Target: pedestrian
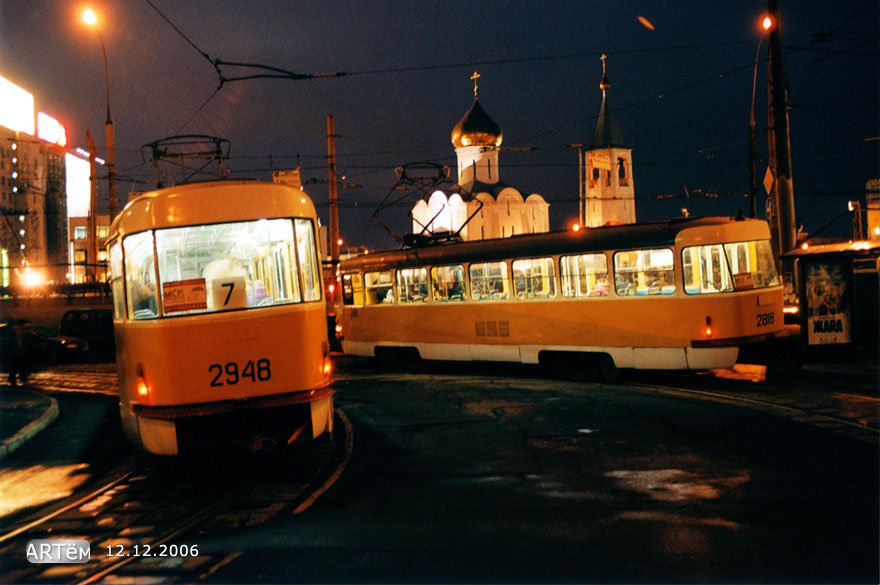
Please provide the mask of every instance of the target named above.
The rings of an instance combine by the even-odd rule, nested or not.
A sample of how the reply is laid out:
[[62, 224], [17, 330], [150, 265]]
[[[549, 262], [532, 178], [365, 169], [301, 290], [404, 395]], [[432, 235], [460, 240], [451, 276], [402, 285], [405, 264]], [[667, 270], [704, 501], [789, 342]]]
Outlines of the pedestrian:
[[[9, 316], [5, 325], [4, 329], [2, 353], [3, 359], [3, 366], [8, 376], [8, 383], [14, 387], [17, 383], [16, 379], [21, 377], [25, 359], [25, 353], [24, 332], [21, 323]], [[25, 373], [24, 379], [28, 378]]]

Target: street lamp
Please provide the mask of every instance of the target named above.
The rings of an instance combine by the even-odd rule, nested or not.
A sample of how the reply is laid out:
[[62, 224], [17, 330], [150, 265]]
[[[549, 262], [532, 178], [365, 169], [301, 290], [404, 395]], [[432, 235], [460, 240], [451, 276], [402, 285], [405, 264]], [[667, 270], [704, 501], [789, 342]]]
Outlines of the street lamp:
[[97, 14], [90, 8], [85, 10], [82, 16], [84, 22], [92, 27], [98, 37], [102, 50], [104, 63], [105, 75], [106, 119], [107, 158], [108, 176], [108, 203], [110, 222], [115, 218], [117, 202], [116, 189], [115, 166], [115, 143], [113, 125], [110, 108], [109, 87], [109, 79], [107, 53], [97, 25]]
[[761, 23], [763, 31], [761, 35], [757, 46], [754, 66], [752, 98], [751, 103], [749, 127], [749, 180], [750, 218], [757, 218], [757, 203], [756, 168], [755, 170], [756, 161], [755, 140], [756, 142], [755, 100], [757, 73], [758, 64], [761, 46], [763, 42], [765, 34], [772, 28], [773, 22], [769, 15], [765, 15]]

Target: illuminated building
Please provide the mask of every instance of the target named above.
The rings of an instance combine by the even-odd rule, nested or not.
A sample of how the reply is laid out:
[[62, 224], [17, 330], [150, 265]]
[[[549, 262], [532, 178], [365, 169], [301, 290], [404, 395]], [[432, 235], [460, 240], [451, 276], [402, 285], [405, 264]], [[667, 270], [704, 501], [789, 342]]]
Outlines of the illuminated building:
[[447, 193], [437, 190], [426, 200], [420, 200], [412, 210], [414, 233], [420, 233], [426, 225], [428, 232], [459, 231], [462, 240], [474, 240], [496, 238], [528, 233], [540, 233], [549, 231], [548, 204], [539, 194], [531, 194], [525, 200], [518, 189], [501, 181], [499, 174], [499, 153], [503, 135], [500, 127], [478, 103], [476, 78], [480, 76], [474, 73], [474, 102], [452, 131], [451, 140], [455, 148], [458, 162], [457, 188]]
[[635, 214], [634, 185], [632, 171], [632, 150], [626, 146], [609, 102], [607, 93], [611, 86], [605, 73], [605, 55], [603, 55], [603, 77], [599, 86], [602, 91], [603, 99], [592, 141], [581, 154], [580, 169], [580, 217], [582, 226], [591, 227], [621, 223], [634, 223], [636, 219]]
[[0, 287], [7, 287], [21, 283], [25, 273], [39, 272], [42, 281], [59, 282], [66, 280], [69, 258], [68, 196], [70, 192], [88, 192], [89, 184], [88, 162], [84, 173], [71, 178], [69, 172], [80, 159], [68, 153], [66, 131], [63, 125], [44, 112], [36, 112], [33, 94], [0, 76], [0, 215]]

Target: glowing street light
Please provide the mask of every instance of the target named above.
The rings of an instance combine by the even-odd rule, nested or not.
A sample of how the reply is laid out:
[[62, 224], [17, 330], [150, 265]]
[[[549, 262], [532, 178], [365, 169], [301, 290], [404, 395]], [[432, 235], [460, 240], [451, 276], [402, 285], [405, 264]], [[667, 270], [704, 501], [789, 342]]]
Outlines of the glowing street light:
[[773, 26], [773, 20], [769, 15], [765, 15], [761, 22], [762, 31], [756, 51], [753, 78], [753, 87], [750, 114], [749, 129], [749, 190], [750, 212], [749, 217], [754, 218], [757, 216], [757, 196], [756, 173], [755, 165], [756, 161], [755, 143], [756, 139], [756, 125], [754, 112], [757, 74], [757, 70], [761, 46], [763, 42], [765, 35]]
[[107, 154], [108, 180], [108, 204], [110, 220], [112, 221], [116, 214], [117, 199], [116, 194], [115, 161], [115, 142], [112, 118], [111, 115], [109, 91], [109, 78], [107, 52], [97, 24], [98, 19], [96, 14], [90, 7], [83, 12], [82, 18], [85, 23], [92, 27], [96, 34], [101, 45], [104, 62], [105, 76], [106, 120]]

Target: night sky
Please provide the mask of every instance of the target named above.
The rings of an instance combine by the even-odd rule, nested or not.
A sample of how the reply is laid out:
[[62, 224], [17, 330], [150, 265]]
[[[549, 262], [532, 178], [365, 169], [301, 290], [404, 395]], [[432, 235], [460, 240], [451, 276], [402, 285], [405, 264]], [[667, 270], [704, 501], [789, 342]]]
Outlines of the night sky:
[[[326, 180], [326, 116], [335, 115], [339, 180], [351, 188], [340, 188], [340, 229], [346, 245], [395, 247], [393, 240], [369, 217], [397, 180], [393, 168], [409, 162], [429, 161], [456, 167], [450, 132], [473, 102], [472, 72], [479, 71], [479, 102], [503, 129], [500, 178], [527, 194], [538, 192], [550, 203], [551, 229], [564, 228], [577, 218], [577, 143], [589, 143], [601, 102], [602, 53], [608, 54], [609, 98], [625, 140], [632, 149], [637, 220], [677, 217], [685, 207], [693, 215], [734, 215], [747, 207], [748, 121], [760, 17], [767, 4], [756, 0], [732, 2], [638, 1], [385, 1], [365, 2], [291, 1], [97, 0], [92, 3], [109, 58], [110, 97], [116, 140], [120, 196], [155, 187], [153, 164], [143, 161], [140, 146], [174, 134], [207, 134], [231, 140], [231, 176], [270, 179], [272, 171], [302, 166], [304, 179]], [[796, 214], [812, 232], [846, 209], [847, 200], [863, 198], [866, 180], [880, 178], [879, 1], [780, 0], [789, 102]], [[69, 145], [85, 145], [85, 130], [90, 129], [103, 155], [105, 106], [103, 62], [98, 38], [80, 18], [87, 3], [79, 0], [0, 0], [0, 74], [35, 94], [36, 108], [57, 118], [67, 127]], [[346, 73], [344, 77], [307, 80], [261, 79], [220, 83], [212, 59], [268, 65], [301, 74]], [[760, 182], [766, 169], [766, 40], [759, 54], [757, 90], [759, 217], [767, 200]], [[326, 222], [327, 184], [306, 185]], [[407, 230], [406, 207], [382, 218], [400, 231]], [[221, 68], [224, 77], [260, 73], [255, 69]], [[850, 234], [850, 221], [843, 217], [828, 234]]]

